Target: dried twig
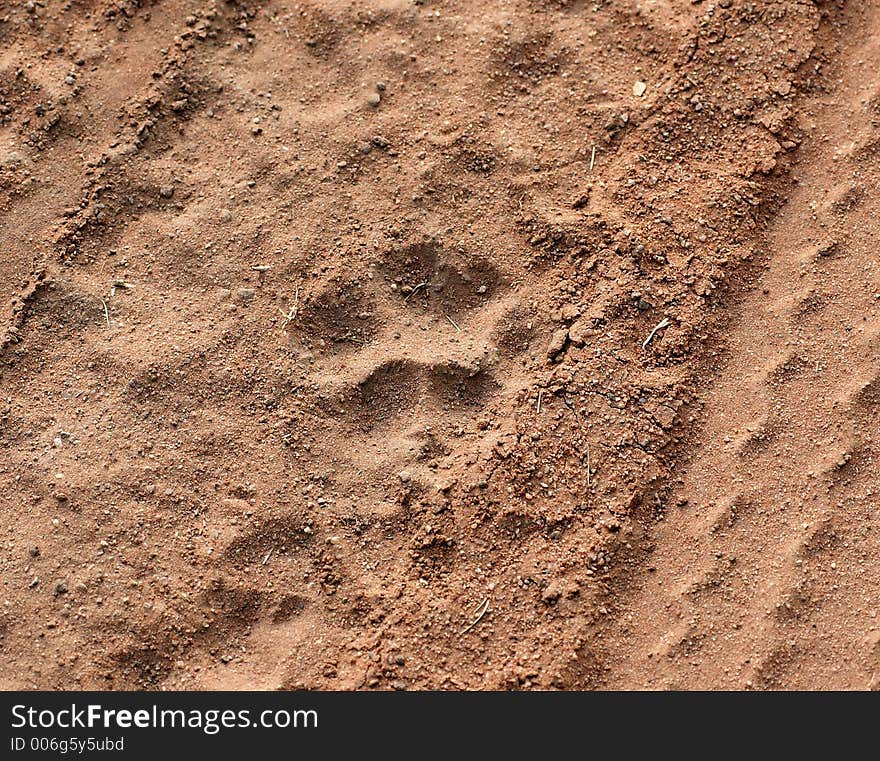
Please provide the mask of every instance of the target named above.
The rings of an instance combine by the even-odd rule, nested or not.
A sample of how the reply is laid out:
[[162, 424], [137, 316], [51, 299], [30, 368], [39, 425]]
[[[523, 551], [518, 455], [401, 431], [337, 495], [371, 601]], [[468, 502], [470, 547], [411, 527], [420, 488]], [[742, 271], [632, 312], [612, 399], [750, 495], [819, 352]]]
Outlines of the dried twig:
[[134, 288], [134, 284], [120, 279], [117, 279], [112, 282], [110, 289], [109, 295], [112, 299], [116, 294], [117, 288], [121, 288], [126, 290], [130, 290]]
[[541, 409], [541, 404], [542, 400], [543, 390], [539, 389], [538, 393], [537, 404], [536, 414], [540, 415]]
[[447, 314], [445, 314], [446, 319], [450, 322], [451, 325], [455, 328], [457, 332], [461, 332], [459, 327], [451, 317]]
[[591, 462], [590, 447], [588, 442], [586, 445], [586, 467], [587, 471], [586, 476], [587, 476], [586, 481], [588, 488], [591, 484]]
[[595, 145], [592, 147], [589, 171], [592, 172], [595, 164], [596, 152], [596, 147]]
[[429, 281], [424, 281], [414, 286], [407, 296], [405, 297], [405, 301], [408, 301], [419, 289], [427, 287]]
[[101, 301], [107, 327], [110, 330], [111, 326], [108, 309], [106, 302], [102, 298]]
[[274, 548], [271, 548], [264, 558], [262, 562], [262, 565], [266, 565], [274, 551]]
[[653, 329], [642, 344], [642, 348], [645, 349], [650, 343], [658, 331], [669, 326], [671, 324], [669, 318], [663, 318]]
[[290, 310], [286, 313], [279, 308], [280, 312], [284, 318], [284, 322], [281, 327], [283, 331], [291, 321], [295, 319], [298, 313], [299, 293], [299, 289], [297, 286], [295, 293], [294, 302]]
[[489, 602], [489, 598], [487, 598], [481, 604], [478, 609], [479, 611], [475, 620], [461, 631], [459, 636], [462, 636], [467, 633], [478, 624], [488, 610]]

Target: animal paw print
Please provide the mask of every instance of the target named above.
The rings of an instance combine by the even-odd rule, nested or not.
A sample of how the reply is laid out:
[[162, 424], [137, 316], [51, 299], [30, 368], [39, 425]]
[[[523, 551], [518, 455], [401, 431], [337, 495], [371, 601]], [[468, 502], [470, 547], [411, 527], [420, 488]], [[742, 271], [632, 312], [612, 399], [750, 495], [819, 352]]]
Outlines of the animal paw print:
[[[352, 280], [326, 289], [305, 305], [298, 322], [309, 335], [302, 338], [323, 344], [327, 361], [319, 362], [315, 379], [323, 391], [326, 413], [364, 433], [385, 429], [392, 422], [415, 429], [429, 427], [441, 415], [457, 415], [478, 409], [504, 388], [494, 367], [498, 359], [512, 356], [528, 347], [528, 332], [517, 331], [518, 345], [499, 327], [518, 309], [506, 301], [508, 290], [499, 271], [486, 260], [443, 248], [437, 241], [429, 239], [388, 250], [375, 265], [374, 277]], [[499, 339], [505, 339], [505, 346], [499, 347]]]
[[[536, 332], [534, 309], [522, 303], [523, 295], [510, 287], [496, 263], [427, 238], [389, 248], [355, 276], [335, 281], [305, 301], [296, 321], [297, 339], [309, 350], [307, 377], [324, 424], [349, 443], [342, 453], [334, 447], [320, 453], [363, 484], [365, 511], [380, 514], [393, 499], [388, 495], [399, 487], [412, 497], [421, 488], [432, 494], [441, 483], [435, 466], [455, 449], [451, 442], [503, 395], [513, 395], [528, 382], [521, 355], [529, 351]], [[410, 475], [401, 488], [396, 476], [405, 471]]]

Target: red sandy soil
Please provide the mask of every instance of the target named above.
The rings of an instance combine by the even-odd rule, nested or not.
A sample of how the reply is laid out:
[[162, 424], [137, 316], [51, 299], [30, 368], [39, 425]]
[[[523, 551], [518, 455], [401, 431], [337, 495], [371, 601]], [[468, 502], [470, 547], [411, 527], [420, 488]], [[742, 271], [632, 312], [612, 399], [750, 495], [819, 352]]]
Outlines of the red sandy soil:
[[880, 1], [696, 0], [202, 2], [198, 0], [0, 2], [0, 687], [109, 689], [870, 688], [880, 684], [880, 479], [876, 467], [880, 403]]

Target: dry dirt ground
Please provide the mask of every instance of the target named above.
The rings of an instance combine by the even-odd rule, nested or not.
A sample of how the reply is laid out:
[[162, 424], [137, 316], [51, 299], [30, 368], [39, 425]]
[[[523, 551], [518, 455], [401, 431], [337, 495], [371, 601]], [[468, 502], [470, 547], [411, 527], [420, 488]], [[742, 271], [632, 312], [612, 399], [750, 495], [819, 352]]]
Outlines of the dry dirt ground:
[[501, 0], [208, 1], [0, 0], [0, 687], [113, 689], [870, 688], [880, 685], [880, 477], [875, 466], [880, 442], [880, 0]]

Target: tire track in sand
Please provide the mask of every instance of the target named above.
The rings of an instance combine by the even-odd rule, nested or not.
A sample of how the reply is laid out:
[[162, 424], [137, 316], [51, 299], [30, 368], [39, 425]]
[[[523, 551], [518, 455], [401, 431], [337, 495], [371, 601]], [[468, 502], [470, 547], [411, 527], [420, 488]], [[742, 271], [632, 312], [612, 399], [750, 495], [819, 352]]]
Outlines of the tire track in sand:
[[613, 658], [606, 683], [616, 688], [806, 688], [875, 689], [880, 681], [880, 471], [880, 258], [876, 244], [880, 237], [880, 2], [850, 4], [833, 33], [843, 46], [825, 77], [825, 91], [804, 101], [798, 118], [805, 137], [794, 175], [795, 187], [767, 235], [768, 268], [739, 306], [729, 334], [729, 360], [713, 385], [705, 388], [706, 423], [662, 523], [653, 530], [652, 547], [636, 589], [625, 594], [609, 633]]

